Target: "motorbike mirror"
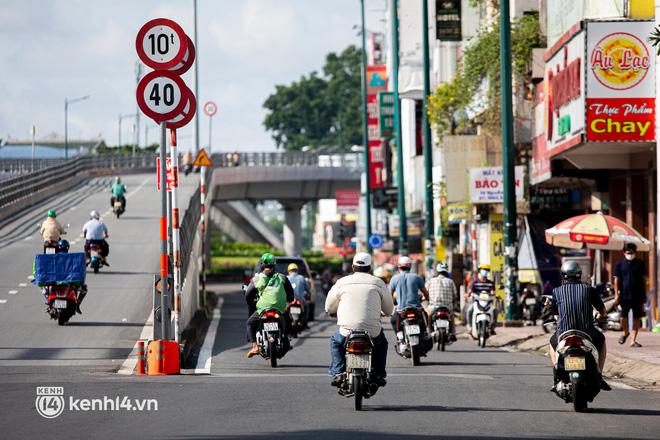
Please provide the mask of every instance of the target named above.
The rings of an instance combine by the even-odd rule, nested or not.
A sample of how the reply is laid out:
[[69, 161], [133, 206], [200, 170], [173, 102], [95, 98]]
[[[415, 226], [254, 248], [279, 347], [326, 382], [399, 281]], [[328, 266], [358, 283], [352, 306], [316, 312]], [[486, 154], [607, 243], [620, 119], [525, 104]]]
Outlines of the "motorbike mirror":
[[69, 229], [70, 225], [68, 222], [65, 226], [65, 229]]

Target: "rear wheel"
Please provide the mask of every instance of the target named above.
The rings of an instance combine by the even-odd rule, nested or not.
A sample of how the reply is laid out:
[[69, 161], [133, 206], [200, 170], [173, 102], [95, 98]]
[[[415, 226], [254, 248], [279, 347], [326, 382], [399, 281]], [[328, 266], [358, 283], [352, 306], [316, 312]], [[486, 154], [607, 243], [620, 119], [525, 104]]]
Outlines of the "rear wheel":
[[446, 341], [447, 337], [445, 331], [441, 332], [440, 333], [439, 339], [440, 337], [439, 345], [439, 349], [444, 352], [445, 350]]
[[99, 269], [100, 263], [98, 259], [94, 259], [96, 260], [92, 260], [91, 264], [93, 269], [94, 273], [99, 273]]
[[413, 366], [417, 366], [420, 365], [420, 354], [419, 352], [420, 348], [417, 344], [416, 346], [411, 346], [410, 351], [411, 349], [411, 361]]
[[354, 399], [355, 411], [362, 411], [362, 401], [363, 397], [362, 392], [362, 377], [356, 375], [353, 379], [353, 387]]
[[64, 310], [59, 311], [58, 316], [58, 325], [63, 326], [67, 323], [70, 318], [70, 313], [69, 315], [68, 309]]
[[274, 343], [270, 343], [269, 346], [269, 352], [270, 364], [272, 368], [277, 368], [277, 359], [275, 345]]
[[588, 407], [588, 403], [585, 394], [584, 385], [576, 382], [573, 386], [573, 405], [575, 412], [582, 412], [586, 411]]

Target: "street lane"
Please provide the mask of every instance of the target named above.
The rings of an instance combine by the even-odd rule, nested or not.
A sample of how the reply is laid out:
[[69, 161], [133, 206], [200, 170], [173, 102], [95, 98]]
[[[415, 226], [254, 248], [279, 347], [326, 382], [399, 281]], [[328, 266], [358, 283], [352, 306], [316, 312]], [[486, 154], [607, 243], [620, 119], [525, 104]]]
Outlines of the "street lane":
[[[157, 269], [159, 249], [158, 235], [159, 197], [156, 191], [155, 178], [152, 174], [124, 175], [122, 179], [128, 187], [126, 213], [118, 220], [111, 213], [109, 189], [113, 176], [94, 178], [84, 185], [30, 211], [0, 229], [0, 300], [7, 300], [0, 307], [0, 374], [9, 369], [26, 366], [43, 367], [66, 366], [83, 366], [106, 371], [116, 370], [130, 352], [138, 337], [151, 308], [151, 280]], [[109, 230], [110, 254], [108, 260], [111, 267], [103, 267], [98, 275], [88, 270], [87, 281], [89, 292], [82, 305], [83, 314], [74, 316], [66, 327], [60, 327], [46, 315], [40, 289], [29, 282], [34, 254], [40, 252], [42, 240], [38, 233], [38, 224], [44, 219], [45, 211], [52, 206], [58, 213], [58, 220], [63, 224], [70, 223], [70, 228], [64, 237], [71, 242], [71, 251], [82, 252], [84, 243], [80, 233], [92, 209], [98, 209]], [[198, 181], [192, 178], [182, 178], [180, 205], [185, 209]]]

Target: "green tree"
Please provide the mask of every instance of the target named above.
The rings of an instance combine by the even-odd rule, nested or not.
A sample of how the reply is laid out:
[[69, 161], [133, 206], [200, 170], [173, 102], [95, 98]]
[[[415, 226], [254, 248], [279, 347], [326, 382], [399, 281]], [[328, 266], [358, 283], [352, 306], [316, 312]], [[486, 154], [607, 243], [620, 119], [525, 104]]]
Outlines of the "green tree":
[[271, 132], [277, 146], [289, 150], [299, 150], [305, 146], [319, 147], [324, 146], [333, 146], [344, 147], [361, 142], [361, 127], [360, 104], [361, 95], [360, 82], [360, 51], [354, 46], [349, 46], [340, 54], [331, 53], [327, 55], [323, 70], [324, 76], [320, 77], [317, 72], [313, 72], [288, 85], [277, 85], [275, 92], [266, 99], [263, 107], [268, 111], [263, 125]]

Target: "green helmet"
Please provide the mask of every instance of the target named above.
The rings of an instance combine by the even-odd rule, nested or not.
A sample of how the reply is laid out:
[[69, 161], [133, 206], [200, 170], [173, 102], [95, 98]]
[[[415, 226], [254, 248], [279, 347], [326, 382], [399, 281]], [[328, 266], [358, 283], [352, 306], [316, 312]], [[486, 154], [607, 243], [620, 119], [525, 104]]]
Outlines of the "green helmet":
[[52, 210], [48, 210], [47, 215], [47, 217], [56, 218], [57, 216], [57, 215], [56, 211], [51, 209]]
[[274, 265], [276, 264], [276, 260], [275, 256], [271, 253], [265, 253], [260, 257], [260, 262], [264, 265]]

